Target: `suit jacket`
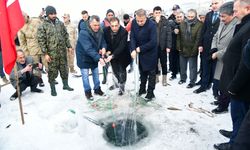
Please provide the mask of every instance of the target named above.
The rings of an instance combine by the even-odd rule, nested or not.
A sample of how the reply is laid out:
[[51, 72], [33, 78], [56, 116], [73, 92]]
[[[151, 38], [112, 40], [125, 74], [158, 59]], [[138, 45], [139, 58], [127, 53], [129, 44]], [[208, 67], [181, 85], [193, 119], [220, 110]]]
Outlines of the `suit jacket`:
[[[238, 20], [239, 19], [235, 18], [227, 25], [226, 25], [222, 22], [221, 22], [217, 32], [216, 33], [213, 38], [211, 49], [217, 48], [218, 51], [214, 53], [218, 54], [217, 55], [217, 59], [215, 71], [214, 76], [215, 79], [220, 80], [220, 78], [223, 66], [222, 58], [230, 42], [233, 37], [233, 32], [234, 34], [235, 27], [238, 22]], [[223, 30], [225, 27], [226, 29], [223, 32]]]
[[[236, 94], [235, 95], [231, 95], [234, 99], [239, 100], [246, 101], [250, 102], [250, 84], [249, 79], [246, 83], [245, 79], [250, 77], [244, 76], [245, 75], [249, 74], [248, 73], [248, 72], [245, 65], [242, 65], [243, 67], [239, 69], [239, 65], [240, 67], [242, 63], [242, 52], [247, 42], [250, 37], [250, 14], [243, 18], [240, 24], [236, 25], [235, 29], [235, 33], [233, 38], [230, 43], [223, 57], [223, 62], [224, 64], [221, 76], [220, 83], [220, 87], [223, 93], [228, 94], [228, 90]], [[241, 75], [243, 75], [244, 77], [242, 79]]]
[[217, 20], [213, 23], [212, 21], [214, 12], [212, 11], [211, 11], [206, 14], [206, 18], [204, 22], [204, 24], [201, 31], [201, 36], [199, 44], [199, 46], [203, 46], [204, 51], [203, 49], [202, 55], [205, 57], [208, 57], [209, 55], [209, 50], [210, 52], [212, 42], [214, 35], [217, 31], [220, 24], [220, 20], [218, 16]]
[[144, 25], [145, 26], [139, 26], [137, 23], [135, 19], [132, 22], [131, 32], [130, 41], [130, 47], [131, 51], [134, 50], [136, 50], [137, 47], [140, 47], [139, 60], [140, 65], [143, 71], [150, 71], [155, 69], [157, 64], [157, 36], [156, 25], [152, 20], [148, 19], [146, 21]]

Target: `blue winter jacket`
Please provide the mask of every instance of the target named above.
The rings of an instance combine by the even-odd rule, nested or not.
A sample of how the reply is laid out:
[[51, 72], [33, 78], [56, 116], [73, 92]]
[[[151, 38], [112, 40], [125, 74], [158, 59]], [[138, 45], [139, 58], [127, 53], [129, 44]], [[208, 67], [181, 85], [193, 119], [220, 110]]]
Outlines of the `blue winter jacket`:
[[89, 25], [85, 25], [84, 23], [81, 23], [79, 36], [77, 41], [76, 50], [77, 66], [81, 69], [94, 68], [98, 67], [98, 63], [101, 56], [100, 57], [99, 50], [103, 48], [107, 49], [106, 48], [106, 43], [104, 39], [103, 31], [100, 29], [98, 32], [98, 39], [96, 39], [95, 40], [93, 31], [90, 29]]

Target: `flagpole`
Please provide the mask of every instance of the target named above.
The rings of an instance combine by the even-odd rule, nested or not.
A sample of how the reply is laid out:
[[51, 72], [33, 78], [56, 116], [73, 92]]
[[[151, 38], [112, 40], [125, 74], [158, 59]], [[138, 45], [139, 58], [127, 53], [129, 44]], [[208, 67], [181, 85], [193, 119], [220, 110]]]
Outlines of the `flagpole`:
[[22, 124], [24, 125], [25, 122], [24, 121], [23, 109], [21, 97], [20, 92], [19, 79], [17, 71], [17, 63], [14, 68], [14, 71], [16, 79], [17, 91], [19, 103], [19, 107], [21, 116]]

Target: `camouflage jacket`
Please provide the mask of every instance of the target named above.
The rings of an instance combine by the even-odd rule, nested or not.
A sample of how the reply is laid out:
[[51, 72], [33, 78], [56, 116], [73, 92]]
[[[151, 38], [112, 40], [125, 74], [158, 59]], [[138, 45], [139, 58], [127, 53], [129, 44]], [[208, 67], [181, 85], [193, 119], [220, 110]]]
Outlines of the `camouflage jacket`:
[[69, 37], [70, 43], [73, 49], [75, 49], [76, 45], [77, 37], [76, 27], [71, 23], [66, 23], [68, 24], [64, 23], [65, 26], [69, 35]]
[[43, 23], [39, 26], [37, 34], [38, 40], [38, 42], [41, 48], [44, 53], [49, 55], [50, 56], [55, 57], [59, 55], [66, 55], [67, 53], [66, 48], [72, 48], [69, 40], [69, 36], [67, 32], [66, 28], [63, 23], [58, 19], [55, 20], [55, 23], [54, 23], [50, 20], [46, 18]]
[[20, 48], [24, 51], [26, 56], [30, 56], [28, 55], [34, 56], [42, 53], [41, 49], [38, 43], [37, 36], [37, 32], [38, 26], [43, 22], [38, 18], [32, 18], [24, 25], [18, 33], [18, 36], [20, 44]]

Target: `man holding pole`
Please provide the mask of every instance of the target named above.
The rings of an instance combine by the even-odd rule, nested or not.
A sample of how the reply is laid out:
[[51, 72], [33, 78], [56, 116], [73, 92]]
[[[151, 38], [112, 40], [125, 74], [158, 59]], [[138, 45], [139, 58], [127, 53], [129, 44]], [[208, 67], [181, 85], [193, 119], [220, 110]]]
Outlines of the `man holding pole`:
[[146, 93], [146, 89], [147, 79], [148, 81], [148, 85], [147, 94], [145, 98], [149, 101], [153, 99], [155, 96], [153, 92], [155, 88], [156, 73], [157, 57], [157, 37], [156, 24], [151, 20], [147, 18], [146, 11], [142, 9], [140, 9], [136, 11], [136, 19], [132, 20], [132, 24], [130, 41], [131, 47], [130, 45], [131, 52], [131, 56], [134, 60], [136, 57], [136, 55], [139, 55], [139, 61], [140, 81], [141, 81], [140, 86], [139, 93], [137, 94], [141, 95]]

